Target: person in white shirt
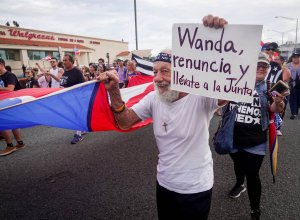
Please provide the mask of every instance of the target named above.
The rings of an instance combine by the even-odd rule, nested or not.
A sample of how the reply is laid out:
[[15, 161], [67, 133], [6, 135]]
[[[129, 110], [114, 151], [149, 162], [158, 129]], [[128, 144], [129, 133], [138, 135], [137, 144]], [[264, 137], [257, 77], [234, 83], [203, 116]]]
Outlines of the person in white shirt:
[[[114, 115], [120, 129], [128, 129], [133, 125], [152, 116], [154, 133], [159, 152], [157, 170], [157, 207], [159, 219], [207, 219], [209, 214], [211, 201], [213, 182], [213, 163], [212, 156], [209, 145], [209, 123], [216, 109], [224, 105], [227, 101], [214, 99], [171, 90], [170, 91], [171, 77], [171, 56], [170, 51], [159, 53], [155, 59], [153, 68], [154, 74], [155, 91], [148, 94], [138, 103], [131, 108], [127, 108], [122, 100], [119, 88], [119, 78], [116, 70], [111, 70], [100, 74], [99, 79], [104, 82], [109, 94]], [[216, 28], [223, 27], [228, 22], [224, 19], [208, 15], [203, 18], [203, 25]]]
[[37, 80], [40, 87], [41, 88], [47, 88], [49, 87], [49, 83], [46, 79], [46, 78], [42, 72], [39, 72], [37, 75], [38, 79]]
[[58, 62], [56, 58], [52, 58], [49, 62], [50, 62], [51, 67], [49, 71], [47, 71], [40, 67], [40, 66], [37, 62], [36, 64], [42, 73], [44, 73], [45, 77], [51, 88], [60, 88], [60, 79], [64, 72], [64, 69], [57, 66], [58, 64]]

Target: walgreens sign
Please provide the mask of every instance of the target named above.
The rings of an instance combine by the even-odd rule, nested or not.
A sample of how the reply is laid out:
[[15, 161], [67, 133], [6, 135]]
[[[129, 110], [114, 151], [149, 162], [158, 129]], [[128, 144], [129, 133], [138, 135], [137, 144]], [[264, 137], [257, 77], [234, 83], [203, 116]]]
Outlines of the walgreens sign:
[[18, 30], [14, 29], [9, 29], [8, 31], [10, 35], [11, 36], [16, 37], [27, 38], [29, 40], [33, 39], [50, 40], [55, 40], [54, 36], [52, 35], [48, 35], [37, 33], [32, 33]]

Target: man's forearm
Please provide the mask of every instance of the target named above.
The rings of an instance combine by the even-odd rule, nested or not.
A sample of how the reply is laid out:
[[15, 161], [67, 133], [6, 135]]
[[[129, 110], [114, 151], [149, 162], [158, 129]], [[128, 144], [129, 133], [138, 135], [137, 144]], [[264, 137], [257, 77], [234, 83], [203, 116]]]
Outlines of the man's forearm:
[[136, 114], [131, 108], [127, 108], [123, 100], [122, 99], [119, 87], [118, 88], [118, 84], [116, 87], [110, 90], [109, 91], [110, 98], [111, 102], [112, 112], [113, 110], [114, 115], [119, 127], [122, 129], [126, 130], [130, 128], [131, 126], [140, 121], [140, 120]]
[[0, 91], [14, 91], [15, 86], [11, 84], [10, 84], [6, 87], [4, 87], [0, 88]]
[[49, 74], [50, 76], [58, 82], [60, 82], [60, 79], [54, 75], [53, 74]]
[[109, 94], [111, 102], [111, 106], [113, 109], [117, 109], [121, 107], [123, 105], [123, 101], [121, 95], [120, 90], [117, 84], [115, 87], [109, 90]]

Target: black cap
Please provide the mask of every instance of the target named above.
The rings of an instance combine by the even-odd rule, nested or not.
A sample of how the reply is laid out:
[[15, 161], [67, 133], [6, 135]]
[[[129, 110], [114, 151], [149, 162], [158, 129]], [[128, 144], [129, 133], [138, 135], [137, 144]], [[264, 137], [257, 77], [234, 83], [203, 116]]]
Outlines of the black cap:
[[262, 51], [265, 50], [269, 50], [278, 51], [278, 44], [274, 42], [270, 42], [272, 43], [265, 43], [262, 47]]
[[291, 57], [291, 58], [298, 57], [296, 56], [300, 57], [300, 54], [296, 52], [294, 52]]

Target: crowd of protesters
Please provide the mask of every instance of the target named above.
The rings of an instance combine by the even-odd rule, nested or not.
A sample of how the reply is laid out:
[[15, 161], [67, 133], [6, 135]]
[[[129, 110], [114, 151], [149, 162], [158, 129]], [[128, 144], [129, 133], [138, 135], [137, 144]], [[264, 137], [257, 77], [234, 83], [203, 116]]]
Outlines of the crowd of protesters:
[[[273, 53], [278, 53], [278, 45], [274, 42], [270, 43], [265, 43], [262, 47], [262, 51], [268, 55], [270, 60], [270, 67], [268, 72], [267, 79], [271, 81], [271, 84], [274, 84], [281, 79], [289, 85], [291, 94], [285, 100], [286, 105], [289, 104], [291, 113], [290, 119], [294, 120], [297, 116], [300, 105], [300, 55], [297, 53], [293, 53], [291, 57], [286, 61], [284, 57]], [[27, 68], [23, 65], [22, 67], [25, 78], [19, 80], [21, 88], [59, 88], [66, 87], [62, 85], [64, 81], [62, 78], [63, 74], [67, 71], [62, 61], [58, 61], [56, 58], [52, 58], [49, 62], [51, 67], [49, 69], [43, 68], [36, 62], [36, 67], [31, 68]], [[72, 65], [83, 75], [83, 82], [86, 81], [95, 80], [99, 75], [99, 74], [108, 70], [114, 69], [118, 72], [119, 78], [119, 88], [123, 88], [127, 87], [129, 81], [132, 77], [141, 74], [136, 69], [136, 65], [134, 61], [128, 60], [123, 60], [123, 58], [118, 58], [111, 63], [113, 64], [105, 64], [105, 60], [103, 58], [99, 58], [98, 63], [90, 63], [87, 65], [80, 65], [76, 56], [74, 58], [71, 56], [74, 61]], [[280, 130], [285, 112], [284, 110], [281, 114], [276, 114], [277, 135], [281, 136], [282, 134]], [[10, 66], [5, 66], [6, 70], [11, 73], [12, 72]], [[216, 115], [221, 115], [220, 109], [218, 110]], [[0, 82], [0, 87], [4, 87], [3, 83]]]

